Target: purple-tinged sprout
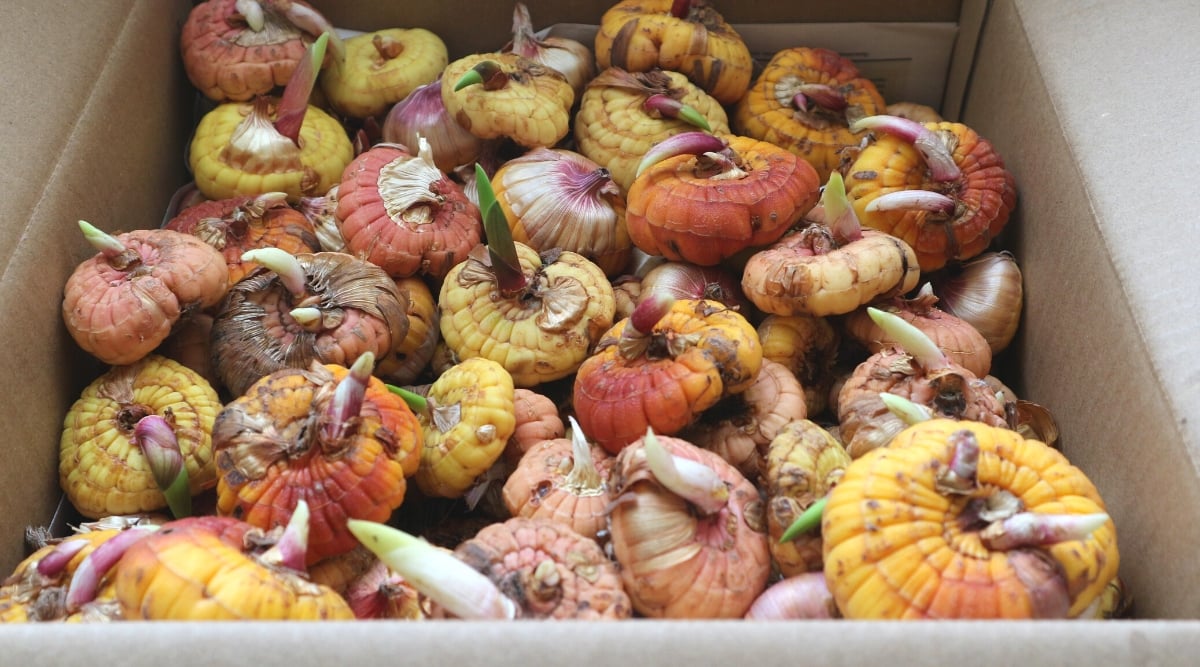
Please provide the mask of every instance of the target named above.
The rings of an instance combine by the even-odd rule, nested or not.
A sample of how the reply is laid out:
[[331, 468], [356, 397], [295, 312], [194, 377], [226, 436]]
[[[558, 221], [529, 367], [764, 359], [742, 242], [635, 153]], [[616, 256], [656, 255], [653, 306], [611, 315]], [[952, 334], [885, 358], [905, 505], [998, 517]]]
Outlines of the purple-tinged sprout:
[[159, 415], [149, 415], [137, 421], [132, 438], [139, 447], [147, 461], [157, 486], [162, 490], [172, 514], [176, 519], [191, 516], [191, 499], [189, 477], [184, 458], [173, 427], [165, 418]]
[[793, 104], [802, 111], [806, 112], [810, 111], [810, 103], [832, 111], [843, 111], [848, 107], [848, 103], [844, 95], [832, 87], [824, 84], [817, 84], [807, 83], [801, 85], [793, 97]]
[[980, 450], [978, 439], [973, 432], [968, 429], [962, 429], [952, 433], [949, 437], [949, 444], [953, 448], [950, 460], [946, 467], [937, 477], [936, 484], [938, 489], [946, 493], [962, 494], [969, 493], [977, 488], [977, 473]]
[[85, 548], [89, 544], [88, 540], [81, 539], [65, 540], [59, 543], [45, 556], [37, 561], [35, 568], [38, 574], [43, 577], [50, 578], [56, 577], [64, 571], [72, 558]]
[[87, 603], [95, 599], [102, 579], [121, 558], [130, 546], [157, 530], [159, 526], [137, 526], [122, 531], [99, 545], [84, 558], [76, 569], [69, 584], [65, 604], [67, 611], [74, 612]]
[[307, 110], [310, 97], [322, 64], [329, 39], [330, 32], [322, 32], [318, 38], [308, 46], [305, 57], [301, 58], [294, 69], [276, 109], [275, 129], [282, 135], [290, 139], [294, 145], [299, 146], [299, 136]]
[[310, 511], [306, 500], [299, 499], [286, 526], [275, 543], [259, 557], [262, 562], [271, 565], [283, 567], [301, 573], [307, 573], [306, 559], [308, 544], [310, 521]]
[[625, 359], [634, 359], [645, 353], [651, 341], [650, 336], [655, 325], [670, 312], [675, 302], [674, 294], [665, 290], [659, 290], [645, 296], [638, 302], [630, 316], [628, 325], [623, 328], [618, 343], [618, 351]]
[[640, 176], [644, 170], [661, 161], [674, 156], [687, 154], [694, 155], [724, 152], [728, 147], [727, 142], [706, 132], [696, 131], [691, 131], [673, 135], [655, 145], [645, 153], [638, 167], [635, 175]]
[[707, 119], [695, 108], [665, 94], [655, 93], [646, 98], [642, 105], [645, 110], [656, 112], [665, 117], [682, 120], [707, 132], [711, 132], [711, 127]]
[[675, 296], [669, 291], [662, 290], [653, 292], [641, 300], [634, 309], [630, 316], [629, 328], [639, 335], [649, 335], [657, 323], [671, 311], [675, 302]]
[[1048, 514], [1029, 512], [1019, 512], [1001, 520], [996, 521], [980, 532], [980, 538], [988, 548], [996, 550], [1006, 550], [1033, 547], [1047, 546], [1067, 541], [1084, 540], [1110, 520], [1106, 513], [1076, 514]]
[[939, 182], [953, 181], [961, 178], [961, 170], [954, 160], [952, 153], [939, 135], [921, 123], [897, 116], [875, 115], [862, 118], [850, 124], [851, 132], [859, 132], [865, 130], [880, 130], [909, 142], [922, 155], [930, 169], [932, 180]]
[[847, 197], [843, 178], [839, 172], [833, 171], [822, 191], [821, 203], [826, 225], [838, 241], [843, 244], [851, 243], [862, 238], [862, 227]]
[[674, 0], [670, 12], [673, 17], [680, 19], [687, 19], [693, 4], [692, 0]]
[[931, 191], [918, 190], [900, 190], [887, 193], [874, 198], [864, 207], [867, 212], [876, 212], [902, 210], [914, 210], [938, 213], [949, 216], [955, 212], [957, 204], [954, 199], [943, 194]]
[[319, 441], [331, 445], [335, 445], [345, 438], [354, 428], [363, 405], [367, 387], [375, 365], [375, 355], [368, 351], [360, 355], [349, 369], [348, 373], [338, 382], [332, 398], [326, 406], [320, 421]]

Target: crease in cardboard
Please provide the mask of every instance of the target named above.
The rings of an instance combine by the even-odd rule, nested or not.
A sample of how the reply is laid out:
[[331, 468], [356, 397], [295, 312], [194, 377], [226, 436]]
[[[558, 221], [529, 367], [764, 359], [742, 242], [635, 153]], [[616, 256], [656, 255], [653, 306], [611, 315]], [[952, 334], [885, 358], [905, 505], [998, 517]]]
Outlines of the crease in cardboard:
[[948, 120], [958, 120], [962, 113], [962, 108], [969, 91], [972, 69], [978, 53], [980, 38], [990, 4], [990, 0], [964, 0], [959, 15], [958, 30], [945, 76], [945, 88], [940, 107], [941, 115]]

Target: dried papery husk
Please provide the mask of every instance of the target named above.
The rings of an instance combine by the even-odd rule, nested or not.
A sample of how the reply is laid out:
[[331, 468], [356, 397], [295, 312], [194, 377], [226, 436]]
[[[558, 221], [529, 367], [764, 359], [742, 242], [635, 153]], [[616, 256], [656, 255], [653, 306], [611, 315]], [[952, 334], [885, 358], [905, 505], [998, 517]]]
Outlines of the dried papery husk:
[[432, 291], [426, 282], [418, 276], [396, 279], [397, 288], [407, 294], [408, 300], [407, 312], [409, 325], [407, 334], [398, 347], [379, 361], [374, 373], [391, 384], [405, 385], [414, 383], [429, 366], [440, 338], [437, 306]]
[[539, 37], [535, 34], [531, 17], [527, 5], [517, 1], [514, 5], [513, 24], [513, 41], [502, 50], [512, 52], [551, 68], [563, 74], [572, 87], [577, 100], [588, 80], [594, 76], [595, 71], [593, 55], [589, 47], [575, 40], [557, 36]]
[[749, 317], [751, 305], [742, 292], [739, 279], [731, 270], [721, 265], [715, 266], [700, 266], [686, 262], [669, 260], [654, 266], [646, 271], [640, 282], [640, 295], [646, 295], [661, 289], [670, 293], [677, 299], [708, 299], [722, 303]]
[[769, 444], [761, 482], [766, 498], [766, 515], [770, 549], [775, 567], [785, 577], [822, 570], [823, 565], [821, 531], [805, 532], [786, 542], [780, 541], [790, 526], [814, 503], [825, 496], [841, 478], [851, 459], [839, 440], [830, 432], [811, 420], [795, 420], [784, 426]]
[[137, 423], [149, 416], [161, 417], [170, 424], [188, 473], [188, 487], [193, 496], [213, 487], [216, 481], [212, 432], [221, 404], [217, 393], [198, 373], [166, 357], [151, 353], [134, 364], [112, 367], [83, 390], [66, 415], [59, 443], [59, 482], [67, 497], [78, 512], [88, 518], [162, 510], [167, 507], [167, 501], [153, 474], [150, 463], [135, 437]]
[[761, 320], [756, 329], [762, 346], [764, 358], [783, 365], [796, 376], [804, 391], [808, 415], [817, 415], [825, 411], [829, 404], [829, 396], [835, 376], [834, 368], [837, 361], [840, 342], [840, 333], [826, 318], [803, 315], [782, 316], [778, 315], [769, 315]]
[[347, 251], [379, 266], [391, 276], [399, 278], [420, 273], [435, 279], [442, 279], [453, 266], [466, 260], [468, 254], [483, 238], [483, 228], [478, 207], [467, 199], [461, 187], [435, 165], [428, 142], [420, 140], [416, 155], [394, 145], [377, 145], [355, 158], [342, 175], [336, 213]]
[[451, 172], [458, 166], [472, 163], [481, 153], [486, 142], [459, 125], [447, 112], [441, 98], [441, 77], [433, 81], [417, 87], [388, 111], [382, 126], [382, 138], [385, 143], [397, 144], [414, 149], [419, 145], [419, 138], [425, 138], [430, 144], [434, 161], [438, 168], [447, 173]]
[[495, 173], [492, 182], [497, 201], [504, 212], [515, 241], [526, 244], [540, 252], [556, 248], [580, 254], [597, 265], [609, 276], [616, 275], [628, 262], [632, 246], [625, 224], [625, 200], [606, 169], [580, 154], [566, 149], [535, 148], [523, 155], [505, 162]]
[[542, 441], [531, 448], [522, 458], [503, 485], [503, 503], [513, 516], [548, 519], [566, 524], [582, 536], [593, 539], [606, 529], [607, 511], [613, 497], [609, 485], [614, 459], [602, 447], [566, 438]]
[[346, 245], [339, 228], [336, 215], [338, 186], [334, 185], [324, 196], [301, 197], [296, 207], [309, 221], [313, 228], [319, 244], [318, 250], [330, 252], [345, 252]]
[[1015, 430], [1026, 438], [1040, 441], [1055, 449], [1061, 450], [1060, 433], [1057, 423], [1051, 411], [1045, 406], [1029, 401], [1019, 399], [1014, 402]]
[[[235, 395], [243, 394], [250, 385], [274, 371], [285, 368], [306, 369], [315, 361], [347, 366], [368, 350], [380, 359], [391, 353], [408, 334], [407, 297], [397, 289], [395, 281], [376, 265], [344, 253], [321, 252], [297, 254], [294, 259], [301, 265], [306, 287], [303, 295], [293, 294], [275, 271], [261, 269], [235, 285], [217, 310], [213, 327], [213, 363], [226, 388]], [[320, 322], [306, 327], [288, 314], [296, 307], [315, 307], [321, 310]]]
[[1006, 251], [984, 253], [973, 259], [930, 276], [933, 292], [938, 296], [941, 309], [968, 322], [982, 334], [995, 354], [1005, 349], [1011, 342], [1020, 324], [1023, 302], [1023, 290], [1021, 270], [1014, 257]]
[[703, 516], [688, 501], [662, 486], [650, 470], [642, 440], [623, 449], [617, 459], [613, 483], [616, 499], [610, 511], [611, 548], [635, 609], [643, 616], [654, 618], [740, 618], [766, 586], [770, 565], [762, 503], [753, 484], [717, 455], [670, 436], [657, 436], [658, 442], [672, 455], [709, 468], [728, 486], [728, 500], [718, 512]]
[[615, 311], [614, 320], [618, 321], [630, 317], [641, 298], [643, 292], [640, 278], [628, 275], [623, 275], [612, 281], [615, 303]]
[[[378, 521], [386, 520], [405, 500], [406, 479], [416, 473], [423, 439], [418, 419], [401, 398], [391, 393], [380, 380], [371, 376], [360, 360], [350, 369], [334, 364], [313, 363], [308, 369], [285, 368], [266, 376], [224, 407], [213, 426], [218, 468], [217, 511], [221, 516], [231, 516], [266, 530], [286, 522], [299, 501], [305, 501], [312, 511], [311, 544], [307, 551], [308, 564], [353, 550], [358, 544], [345, 525], [346, 517]], [[346, 401], [343, 392], [353, 381], [361, 392], [356, 399]]]
[[557, 404], [547, 396], [527, 388], [516, 388], [513, 395], [515, 428], [505, 448], [504, 456], [510, 467], [515, 468], [525, 453], [543, 441], [563, 438], [567, 430], [559, 413]]
[[695, 125], [682, 118], [667, 117], [659, 112], [645, 109], [644, 103], [651, 95], [661, 94], [693, 109], [702, 117], [714, 134], [720, 135], [729, 133], [727, 114], [721, 104], [677, 72], [656, 69], [641, 73], [632, 73], [621, 68], [607, 68], [600, 72], [585, 88], [573, 128], [578, 152], [608, 169], [615, 183], [626, 193], [634, 181], [642, 156], [655, 145], [671, 136], [696, 129]]
[[794, 575], [773, 584], [764, 591], [755, 601], [744, 617], [747, 620], [770, 621], [816, 619], [836, 619], [842, 617], [829, 590], [822, 572], [816, 571]]
[[165, 228], [196, 236], [224, 255], [229, 272], [229, 285], [235, 284], [259, 266], [253, 262], [241, 260], [244, 252], [255, 248], [272, 247], [279, 248], [290, 253], [315, 252], [322, 248], [310, 219], [289, 205], [283, 193], [268, 193], [254, 197], [244, 196], [200, 203], [182, 212], [166, 224]]
[[1114, 619], [1126, 619], [1134, 617], [1133, 605], [1134, 601], [1132, 594], [1122, 578], [1118, 575], [1111, 580], [1105, 589], [1088, 610], [1081, 614], [1079, 618]]
[[421, 620], [431, 617], [430, 601], [399, 575], [391, 571], [386, 564], [378, 560], [374, 560], [370, 568], [358, 577], [351, 581], [343, 595], [357, 619]]
[[632, 617], [633, 608], [614, 564], [595, 541], [579, 534], [564, 524], [546, 519], [514, 517], [502, 523], [490, 524], [455, 549], [455, 556], [490, 579], [506, 597], [518, 603], [520, 618], [541, 619], [622, 620]]
[[779, 432], [789, 421], [806, 419], [807, 408], [803, 389], [794, 375], [783, 365], [764, 359], [759, 372], [749, 387], [743, 392], [726, 398], [702, 413], [698, 421], [679, 433], [679, 437], [695, 445], [717, 453], [749, 479], [756, 479], [763, 471], [765, 455], [769, 445]]
[[[890, 301], [878, 303], [874, 306], [897, 315], [925, 333], [951, 360], [969, 370], [978, 377], [985, 377], [991, 369], [992, 349], [984, 336], [969, 323], [937, 307], [938, 299], [932, 292], [927, 282], [912, 299], [898, 297]], [[863, 344], [871, 354], [898, 343], [888, 335], [872, 321], [865, 309], [861, 308], [847, 315], [842, 321], [846, 334]]]

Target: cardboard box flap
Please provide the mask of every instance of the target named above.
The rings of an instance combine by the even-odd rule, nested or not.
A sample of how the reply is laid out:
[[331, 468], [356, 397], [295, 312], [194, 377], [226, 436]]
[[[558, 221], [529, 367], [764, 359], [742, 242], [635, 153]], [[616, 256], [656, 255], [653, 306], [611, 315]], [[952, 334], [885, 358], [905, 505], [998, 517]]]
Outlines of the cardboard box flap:
[[193, 95], [177, 57], [177, 35], [188, 8], [184, 3], [117, 1], [97, 3], [56, 2], [4, 3], [5, 18], [11, 19], [5, 54], [0, 104], [7, 120], [0, 127], [6, 151], [6, 169], [0, 169], [0, 190], [10, 211], [0, 229], [2, 267], [0, 349], [10, 350], [0, 377], [0, 394], [6, 402], [0, 413], [0, 433], [5, 434], [0, 480], [0, 521], [0, 563], [15, 564], [24, 554], [19, 537], [26, 525], [49, 521], [61, 495], [57, 477], [57, 446], [64, 416], [86, 382], [99, 375], [104, 367], [81, 352], [66, 333], [60, 310], [64, 284], [76, 265], [94, 252], [78, 233], [77, 220], [86, 219], [105, 230], [158, 226], [169, 195], [188, 179], [182, 161]]
[[1023, 396], [1049, 404], [1061, 426], [1066, 454], [1097, 484], [1118, 527], [1124, 575], [1137, 600], [1139, 613], [1162, 618], [1200, 618], [1200, 598], [1177, 594], [1200, 586], [1200, 572], [1189, 555], [1200, 551], [1200, 527], [1163, 508], [1200, 508], [1195, 427], [1198, 421], [1195, 338], [1183, 334], [1189, 318], [1179, 316], [1198, 299], [1178, 277], [1188, 266], [1200, 229], [1182, 221], [1160, 174], [1189, 173], [1192, 141], [1177, 141], [1166, 127], [1195, 116], [1123, 102], [1151, 98], [1146, 71], [1156, 71], [1155, 88], [1195, 99], [1185, 66], [1171, 64], [1181, 49], [1166, 26], [1196, 24], [1200, 17], [1186, 2], [1162, 5], [1152, 23], [1132, 33], [1144, 13], [1117, 1], [1068, 8], [1059, 3], [993, 2], [986, 23], [964, 113], [965, 121], [994, 143], [1014, 173], [1020, 191], [1011, 244], [1024, 271], [1027, 295], [1019, 355]]

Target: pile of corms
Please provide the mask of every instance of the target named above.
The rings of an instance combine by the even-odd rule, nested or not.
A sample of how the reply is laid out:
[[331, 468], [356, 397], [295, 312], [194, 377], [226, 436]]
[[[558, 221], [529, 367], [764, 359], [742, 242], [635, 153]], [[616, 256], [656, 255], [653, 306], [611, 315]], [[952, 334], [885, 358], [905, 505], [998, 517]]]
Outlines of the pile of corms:
[[1018, 397], [992, 373], [992, 360], [1014, 340], [1023, 301], [1017, 260], [996, 246], [1016, 203], [1016, 185], [993, 146], [973, 130], [920, 105], [884, 99], [848, 58], [800, 43], [757, 64], [737, 32], [704, 0], [620, 0], [603, 14], [592, 44], [536, 33], [526, 6], [516, 3], [511, 43], [454, 59], [436, 33], [414, 26], [343, 35], [301, 0], [207, 0], [196, 5], [181, 32], [181, 56], [190, 80], [209, 103], [187, 150], [194, 180], [176, 196], [161, 228], [108, 232], [82, 221], [80, 231], [97, 250], [67, 281], [62, 317], [76, 343], [111, 368], [87, 387], [65, 417], [59, 452], [61, 488], [84, 521], [73, 535], [42, 540], [0, 588], [0, 620], [467, 618], [1100, 618], [1126, 613], [1114, 526], [1094, 485], [1059, 452], [1049, 410]]

